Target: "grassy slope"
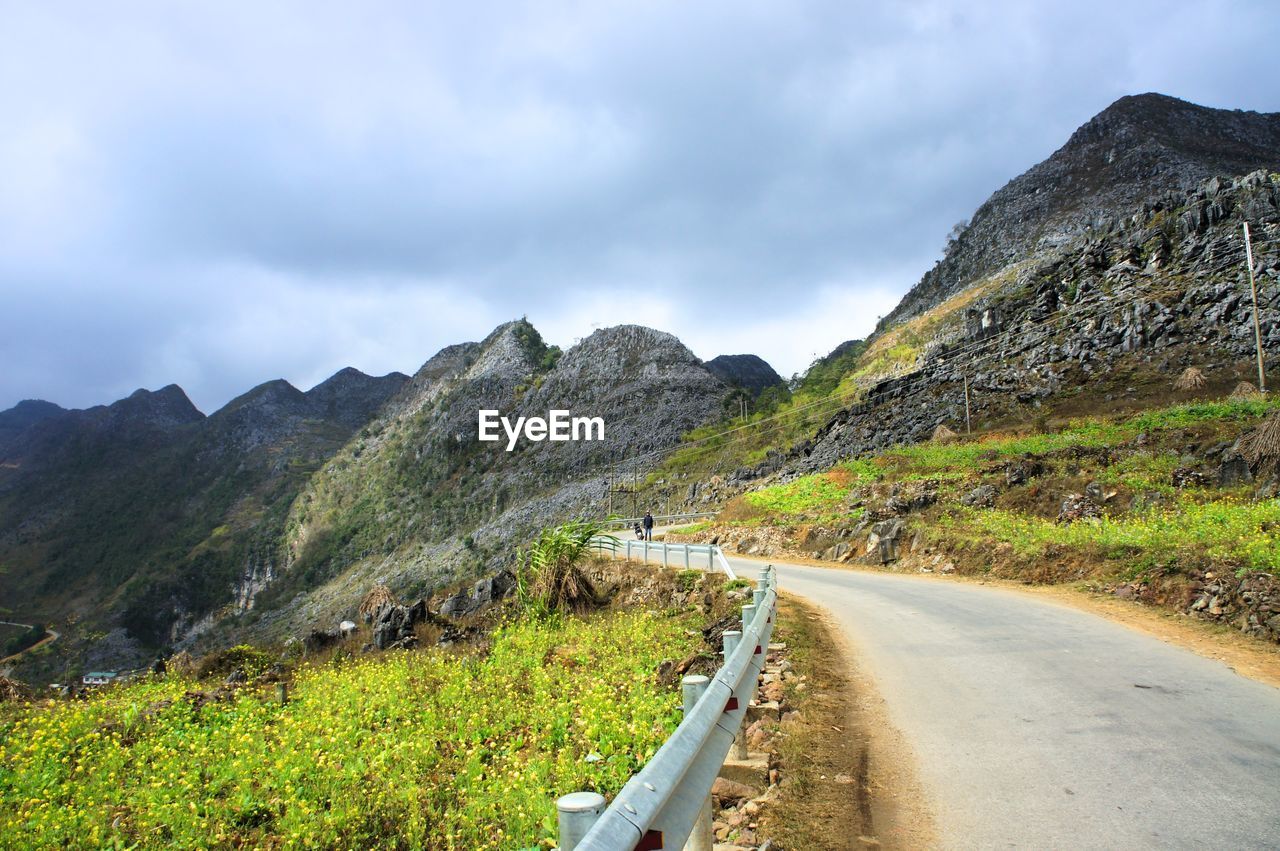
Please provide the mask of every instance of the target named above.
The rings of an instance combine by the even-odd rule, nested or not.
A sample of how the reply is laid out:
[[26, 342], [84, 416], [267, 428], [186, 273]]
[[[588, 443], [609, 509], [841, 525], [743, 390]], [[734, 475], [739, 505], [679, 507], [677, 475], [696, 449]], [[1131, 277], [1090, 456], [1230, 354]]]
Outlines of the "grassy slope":
[[[1211, 467], [1186, 454], [1193, 445], [1202, 449], [1233, 440], [1280, 404], [1273, 400], [1189, 403], [1125, 417], [1078, 419], [1048, 433], [994, 433], [945, 445], [929, 443], [905, 447], [755, 491], [729, 504], [723, 516], [735, 524], [781, 526], [798, 533], [820, 526], [838, 528], [854, 525], [868, 507], [880, 507], [895, 488], [904, 496], [924, 490], [937, 491], [938, 503], [907, 519], [940, 544], [967, 546], [973, 559], [991, 565], [990, 557], [1002, 543], [1031, 564], [1044, 564], [1046, 558], [1084, 556], [1095, 562], [1093, 573], [1130, 578], [1150, 570], [1177, 571], [1208, 564], [1223, 568], [1280, 573], [1280, 500], [1253, 501], [1255, 484], [1223, 489], [1212, 485], [1175, 488], [1170, 480], [1174, 469], [1186, 465], [1211, 473]], [[1109, 495], [1100, 520], [1061, 524], [1055, 522], [1063, 497], [1081, 492], [1090, 481], [1098, 481]], [[1008, 486], [1004, 475], [1007, 463], [1029, 459], [1043, 465], [1043, 471], [1025, 484]], [[994, 509], [969, 508], [959, 499], [980, 484], [991, 484], [998, 493]], [[1159, 494], [1165, 504], [1130, 509], [1133, 496]]]
[[[586, 620], [511, 623], [494, 635], [491, 650], [483, 655], [431, 650], [305, 666], [294, 675], [290, 703], [280, 707], [270, 686], [244, 688], [223, 702], [192, 699], [196, 683], [180, 678], [143, 681], [101, 692], [89, 701], [0, 706], [0, 847], [423, 847], [461, 849], [528, 847], [554, 836], [554, 797], [587, 788], [614, 793], [678, 723], [678, 693], [660, 686], [654, 673], [661, 659], [685, 657], [692, 649], [691, 616], [626, 611]], [[245, 651], [244, 658], [264, 668], [271, 657]]]

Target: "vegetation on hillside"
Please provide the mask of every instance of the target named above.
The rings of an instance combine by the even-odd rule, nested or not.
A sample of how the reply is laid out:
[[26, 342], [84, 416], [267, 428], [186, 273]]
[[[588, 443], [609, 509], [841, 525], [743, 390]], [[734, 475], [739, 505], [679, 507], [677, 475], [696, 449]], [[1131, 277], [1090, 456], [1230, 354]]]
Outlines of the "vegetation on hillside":
[[661, 660], [688, 655], [696, 633], [688, 616], [631, 611], [589, 619], [559, 618], [513, 622], [495, 632], [488, 653], [452, 654], [438, 650], [353, 659], [340, 655], [332, 664], [306, 665], [294, 675], [288, 704], [280, 705], [271, 686], [206, 692], [186, 678], [148, 679], [105, 690], [84, 701], [0, 705], [0, 847], [199, 847], [487, 849], [529, 847], [554, 839], [556, 796], [581, 789], [612, 793], [658, 748], [678, 722], [678, 694], [659, 685], [655, 672]]
[[[1079, 418], [1051, 431], [987, 434], [967, 440], [909, 445], [840, 465], [828, 472], [805, 476], [750, 492], [727, 506], [721, 521], [743, 525], [776, 525], [799, 531], [815, 526], [851, 527], [871, 508], [888, 517], [897, 512], [887, 508], [893, 494], [930, 493], [937, 501], [906, 518], [937, 542], [969, 547], [976, 558], [991, 554], [993, 545], [1007, 544], [1016, 555], [1035, 558], [1072, 552], [1097, 559], [1101, 569], [1129, 577], [1150, 569], [1179, 569], [1203, 563], [1280, 574], [1280, 500], [1254, 497], [1262, 481], [1219, 486], [1212, 474], [1221, 454], [1245, 432], [1263, 422], [1275, 423], [1280, 401], [1243, 399], [1175, 405], [1125, 417]], [[1091, 482], [1102, 491], [1097, 517], [1063, 521], [1059, 516], [1065, 497], [1083, 493]], [[962, 505], [961, 498], [981, 485], [991, 486], [993, 507]], [[1026, 482], [1010, 484], [1007, 479], [1011, 464], [1027, 468]], [[1210, 448], [1218, 453], [1205, 461], [1202, 453]]]

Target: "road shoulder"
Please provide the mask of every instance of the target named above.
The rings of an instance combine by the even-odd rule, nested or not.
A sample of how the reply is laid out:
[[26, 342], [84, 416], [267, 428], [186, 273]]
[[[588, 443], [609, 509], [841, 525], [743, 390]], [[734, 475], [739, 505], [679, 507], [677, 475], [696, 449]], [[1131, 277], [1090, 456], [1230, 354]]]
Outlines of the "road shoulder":
[[783, 723], [780, 750], [783, 779], [779, 804], [770, 810], [766, 832], [787, 849], [927, 848], [935, 845], [933, 821], [914, 770], [914, 756], [901, 733], [889, 722], [885, 706], [873, 680], [860, 669], [857, 655], [823, 608], [792, 595], [784, 595], [780, 605], [779, 638], [787, 642], [789, 655], [804, 678], [802, 688], [792, 687], [787, 700], [797, 710]]

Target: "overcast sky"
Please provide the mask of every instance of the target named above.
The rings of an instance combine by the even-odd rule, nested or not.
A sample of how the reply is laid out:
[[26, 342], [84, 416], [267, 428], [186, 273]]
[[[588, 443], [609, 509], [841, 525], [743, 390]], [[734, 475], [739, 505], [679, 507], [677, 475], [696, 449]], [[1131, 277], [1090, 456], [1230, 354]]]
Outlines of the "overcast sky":
[[0, 409], [32, 396], [79, 408], [176, 381], [206, 413], [257, 383], [282, 376], [304, 390], [343, 367], [410, 373], [443, 345], [482, 337], [499, 322], [526, 314], [550, 341], [566, 347], [596, 328], [630, 321], [672, 331], [700, 357], [753, 351], [789, 376], [845, 339], [864, 336], [939, 257], [949, 229], [1004, 183], [1054, 151], [1076, 127], [1122, 95], [1156, 90], [1209, 106], [1280, 111], [1275, 52], [1280, 26], [1274, 2], [1074, 2], [1053, 13], [1027, 2], [365, 3], [0, 2]]

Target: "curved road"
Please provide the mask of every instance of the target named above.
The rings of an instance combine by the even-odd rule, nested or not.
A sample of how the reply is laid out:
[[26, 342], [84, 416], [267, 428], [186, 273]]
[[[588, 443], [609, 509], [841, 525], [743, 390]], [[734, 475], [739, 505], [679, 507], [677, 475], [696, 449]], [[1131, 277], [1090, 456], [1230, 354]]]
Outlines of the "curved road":
[[[1085, 612], [1001, 589], [898, 575], [810, 567], [776, 563], [782, 589], [801, 595], [829, 611], [878, 685], [891, 719], [915, 750], [917, 774], [931, 800], [942, 848], [1104, 849], [1165, 848], [1280, 848], [1280, 690], [1243, 678], [1225, 666]], [[741, 575], [754, 578], [762, 563], [730, 558]]]

